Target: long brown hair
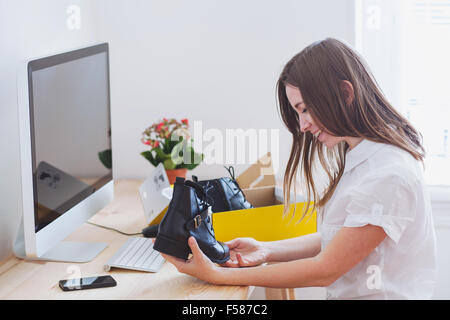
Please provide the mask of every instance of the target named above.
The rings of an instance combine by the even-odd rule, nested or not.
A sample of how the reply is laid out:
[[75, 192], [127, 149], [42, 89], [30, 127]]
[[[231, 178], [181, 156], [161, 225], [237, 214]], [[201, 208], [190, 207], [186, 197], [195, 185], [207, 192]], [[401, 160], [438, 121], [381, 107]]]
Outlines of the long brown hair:
[[[284, 177], [284, 209], [286, 214], [290, 207], [290, 192], [292, 184], [296, 193], [296, 175], [300, 167], [303, 174], [306, 189], [307, 205], [300, 220], [304, 218], [309, 209], [313, 210], [317, 207], [322, 207], [331, 197], [343, 173], [345, 165], [345, 155], [349, 147], [344, 141], [334, 148], [328, 149], [309, 132], [301, 132], [298, 114], [290, 104], [286, 94], [286, 85], [294, 86], [300, 90], [305, 105], [313, 120], [325, 128], [330, 134], [340, 137], [360, 137], [376, 142], [394, 145], [408, 152], [417, 160], [423, 161], [425, 154], [420, 133], [414, 129], [410, 122], [394, 109], [385, 97], [363, 59], [351, 48], [339, 40], [328, 38], [324, 40], [313, 43], [294, 56], [285, 66], [277, 83], [279, 109], [282, 120], [293, 136], [292, 146]], [[319, 193], [313, 179], [313, 165], [317, 157], [328, 177], [329, 185]], [[354, 97], [351, 105], [345, 104], [345, 96], [340, 87], [344, 79], [353, 85]]]

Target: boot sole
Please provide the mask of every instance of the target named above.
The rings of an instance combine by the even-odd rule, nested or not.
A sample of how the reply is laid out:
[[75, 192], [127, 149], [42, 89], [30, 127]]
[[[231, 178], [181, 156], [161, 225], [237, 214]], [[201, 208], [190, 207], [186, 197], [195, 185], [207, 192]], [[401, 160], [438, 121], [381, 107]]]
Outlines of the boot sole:
[[216, 259], [211, 259], [212, 262], [220, 264], [224, 263], [229, 260], [230, 256], [229, 255], [223, 259], [220, 260]]
[[[153, 246], [156, 251], [173, 256], [186, 260], [191, 252], [190, 248], [187, 244], [187, 238], [185, 242], [178, 241], [165, 236], [160, 233], [158, 233], [157, 237]], [[229, 260], [230, 256], [229, 254], [223, 259], [210, 259], [212, 262], [220, 264], [224, 263]]]

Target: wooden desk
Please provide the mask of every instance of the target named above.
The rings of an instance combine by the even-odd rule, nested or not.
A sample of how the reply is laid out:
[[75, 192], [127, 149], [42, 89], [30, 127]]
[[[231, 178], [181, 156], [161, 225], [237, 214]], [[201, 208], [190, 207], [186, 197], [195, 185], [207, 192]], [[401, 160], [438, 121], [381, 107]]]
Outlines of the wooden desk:
[[[66, 239], [70, 241], [97, 242], [108, 242], [108, 247], [104, 250], [91, 262], [79, 264], [55, 262], [27, 261], [12, 257], [0, 265], [0, 299], [169, 299], [247, 299], [254, 288], [245, 286], [216, 286], [178, 272], [172, 264], [166, 262], [160, 271], [156, 273], [151, 273], [112, 268], [108, 273], [103, 270], [104, 265], [129, 237], [124, 235], [85, 223]], [[146, 224], [139, 196], [138, 189], [142, 182], [141, 180], [120, 180], [115, 183], [115, 194], [114, 201], [90, 219], [91, 222], [118, 229], [127, 233], [136, 233], [141, 231]], [[117, 287], [67, 292], [63, 292], [58, 285], [59, 280], [74, 277], [74, 273], [78, 273], [82, 277], [109, 274], [113, 276], [117, 282]]]

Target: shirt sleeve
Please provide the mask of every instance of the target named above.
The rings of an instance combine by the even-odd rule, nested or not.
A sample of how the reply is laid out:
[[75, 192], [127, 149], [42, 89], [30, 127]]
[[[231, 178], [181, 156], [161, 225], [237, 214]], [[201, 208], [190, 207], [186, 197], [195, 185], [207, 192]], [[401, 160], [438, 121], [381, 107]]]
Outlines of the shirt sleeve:
[[408, 225], [414, 221], [416, 216], [416, 196], [411, 185], [409, 185], [402, 177], [392, 174], [383, 176], [377, 175], [373, 175], [362, 183], [354, 188], [349, 194], [350, 200], [345, 209], [347, 216], [344, 223], [344, 227], [360, 227], [369, 224], [382, 227], [387, 235], [397, 244]]

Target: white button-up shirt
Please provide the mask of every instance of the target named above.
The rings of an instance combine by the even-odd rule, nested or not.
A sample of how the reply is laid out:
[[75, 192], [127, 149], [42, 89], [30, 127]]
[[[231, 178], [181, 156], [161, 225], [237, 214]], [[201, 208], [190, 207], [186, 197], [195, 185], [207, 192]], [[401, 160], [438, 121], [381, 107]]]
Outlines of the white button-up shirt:
[[405, 151], [392, 145], [363, 140], [356, 146], [347, 152], [344, 172], [332, 197], [321, 211], [319, 227], [321, 234], [321, 247], [324, 249], [342, 227], [359, 227], [369, 224], [382, 227], [387, 236], [367, 257], [327, 288], [327, 299], [430, 299], [435, 285], [436, 273], [436, 254], [435, 235], [430, 200], [424, 181], [422, 164]]

